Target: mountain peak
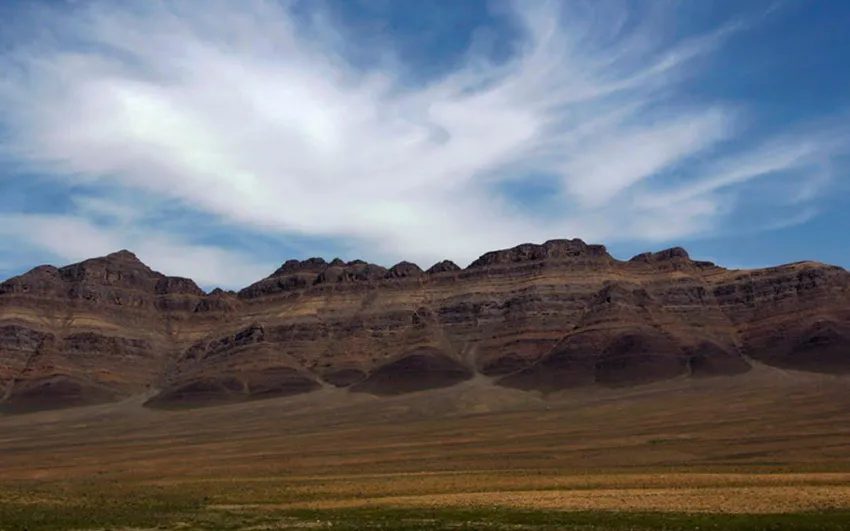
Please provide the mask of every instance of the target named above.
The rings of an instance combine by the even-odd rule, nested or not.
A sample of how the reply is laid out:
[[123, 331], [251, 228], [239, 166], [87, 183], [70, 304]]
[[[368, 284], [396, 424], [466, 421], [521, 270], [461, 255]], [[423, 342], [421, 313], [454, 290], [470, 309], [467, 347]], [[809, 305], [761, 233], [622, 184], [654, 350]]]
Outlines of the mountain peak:
[[305, 272], [313, 272], [318, 273], [328, 266], [327, 262], [322, 257], [312, 257], [304, 260], [290, 259], [283, 263], [276, 271], [272, 273], [271, 277], [286, 275]]
[[685, 261], [686, 260], [690, 260], [690, 255], [684, 248], [676, 246], [656, 252], [647, 252], [639, 254], [631, 258], [628, 262], [664, 262], [677, 259]]
[[509, 249], [487, 252], [469, 265], [467, 269], [472, 269], [490, 266], [524, 262], [530, 262], [548, 259], [569, 259], [582, 257], [592, 259], [612, 259], [604, 245], [587, 244], [582, 240], [577, 238], [572, 240], [564, 239], [556, 239], [547, 241], [542, 244], [525, 243]]
[[141, 263], [141, 261], [136, 254], [126, 249], [122, 249], [108, 254], [103, 258], [110, 260], [132, 261]]

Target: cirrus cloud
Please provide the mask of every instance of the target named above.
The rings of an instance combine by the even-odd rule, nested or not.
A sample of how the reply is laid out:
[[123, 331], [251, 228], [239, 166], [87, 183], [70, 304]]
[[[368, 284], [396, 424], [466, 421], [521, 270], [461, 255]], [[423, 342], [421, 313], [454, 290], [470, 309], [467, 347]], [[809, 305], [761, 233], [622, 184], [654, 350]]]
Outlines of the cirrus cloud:
[[[79, 2], [59, 8], [42, 5], [25, 13], [42, 30], [16, 33], [0, 59], [0, 120], [4, 129], [3, 158], [68, 188], [75, 202], [108, 210], [112, 197], [100, 190], [135, 190], [153, 200], [119, 225], [95, 222], [90, 207], [68, 213], [16, 212], [15, 231], [5, 230], [4, 238], [23, 238], [69, 260], [110, 246], [143, 248], [153, 266], [178, 274], [201, 276], [209, 284], [238, 285], [251, 280], [250, 254], [221, 247], [203, 260], [167, 261], [181, 245], [194, 246], [191, 235], [144, 234], [145, 219], [165, 202], [208, 215], [235, 230], [290, 236], [336, 239], [343, 250], [380, 262], [404, 258], [427, 262], [447, 257], [465, 263], [484, 251], [530, 240], [576, 236], [599, 242], [623, 240], [659, 241], [697, 236], [716, 230], [742, 203], [737, 194], [744, 183], [767, 178], [813, 195], [811, 174], [847, 148], [831, 130], [782, 130], [775, 136], [748, 138], [751, 117], [743, 104], [690, 98], [683, 88], [725, 43], [748, 26], [736, 19], [705, 33], [675, 39], [665, 28], [668, 21], [660, 10], [631, 11], [626, 3], [514, 2], [504, 14], [515, 29], [512, 53], [500, 58], [474, 43], [452, 67], [424, 79], [412, 77], [384, 41], [379, 49], [318, 8], [305, 19], [294, 2], [157, 0], [148, 2]], [[552, 184], [533, 213], [521, 208], [503, 185], [541, 178]], [[88, 241], [107, 242], [93, 249], [71, 236], [51, 239], [49, 227], [29, 234], [30, 224], [85, 227]], [[379, 59], [364, 65], [352, 59], [354, 50]], [[818, 171], [817, 191], [829, 185], [830, 176]], [[203, 269], [199, 264], [212, 261], [241, 264]]]

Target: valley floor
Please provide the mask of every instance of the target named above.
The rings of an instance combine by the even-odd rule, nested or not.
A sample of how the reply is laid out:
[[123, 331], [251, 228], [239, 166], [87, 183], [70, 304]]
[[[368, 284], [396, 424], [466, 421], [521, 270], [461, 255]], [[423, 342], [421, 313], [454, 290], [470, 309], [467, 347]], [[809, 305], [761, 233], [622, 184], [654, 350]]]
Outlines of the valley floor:
[[141, 408], [143, 397], [118, 404], [0, 417], [0, 529], [297, 529], [302, 528], [389, 529], [850, 529], [850, 379], [763, 368], [744, 376], [703, 380], [683, 380], [625, 390], [584, 389], [549, 397], [495, 387], [481, 380], [438, 391], [381, 399], [331, 389], [293, 398], [194, 410], [160, 411]]

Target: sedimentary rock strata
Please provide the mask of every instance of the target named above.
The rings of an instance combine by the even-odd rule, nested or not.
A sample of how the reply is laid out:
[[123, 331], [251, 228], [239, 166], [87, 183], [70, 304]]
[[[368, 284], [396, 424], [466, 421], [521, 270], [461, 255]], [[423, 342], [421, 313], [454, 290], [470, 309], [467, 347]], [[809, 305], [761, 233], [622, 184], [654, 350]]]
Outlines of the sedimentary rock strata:
[[494, 384], [543, 393], [584, 386], [627, 386], [680, 377], [705, 378], [741, 374], [757, 362], [787, 369], [823, 372], [850, 372], [850, 274], [841, 268], [809, 261], [750, 271], [727, 270], [709, 262], [692, 260], [683, 248], [641, 254], [625, 262], [612, 257], [603, 246], [575, 240], [557, 240], [487, 253], [464, 269], [447, 260], [424, 269], [405, 261], [388, 268], [360, 261], [289, 260], [267, 277], [235, 293], [218, 290], [206, 294], [191, 280], [153, 271], [127, 250], [63, 267], [40, 266], [0, 285], [0, 408], [13, 411], [92, 404], [145, 392], [155, 395], [150, 406], [193, 406], [292, 395], [331, 386], [378, 395], [423, 391], [482, 377]]

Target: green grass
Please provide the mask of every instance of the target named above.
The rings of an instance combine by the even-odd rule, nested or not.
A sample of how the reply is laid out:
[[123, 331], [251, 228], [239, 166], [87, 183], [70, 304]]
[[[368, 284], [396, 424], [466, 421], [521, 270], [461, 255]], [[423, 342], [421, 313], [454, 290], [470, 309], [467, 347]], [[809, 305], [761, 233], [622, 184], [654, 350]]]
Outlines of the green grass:
[[525, 511], [503, 509], [495, 510], [474, 509], [402, 510], [381, 509], [372, 511], [360, 510], [353, 511], [302, 513], [298, 515], [304, 521], [326, 520], [334, 523], [333, 529], [440, 530], [445, 529], [515, 529], [554, 530], [558, 529], [596, 531], [608, 530], [627, 531], [718, 529], [744, 531], [769, 530], [846, 530], [850, 524], [850, 512], [831, 512], [778, 515], [696, 515], [661, 513], [624, 513], [595, 511], [583, 512]]
[[343, 530], [379, 529], [386, 531], [441, 530], [447, 529], [626, 531], [726, 530], [739, 531], [774, 531], [795, 530], [842, 531], [850, 528], [850, 511], [765, 515], [744, 515], [649, 513], [528, 511], [507, 509], [389, 509], [302, 510], [210, 509], [202, 499], [181, 499], [171, 493], [165, 495], [152, 494], [136, 498], [90, 497], [75, 500], [70, 504], [0, 500], [0, 530], [18, 530], [191, 529], [214, 530], [305, 529], [309, 528]]
[[203, 500], [183, 498], [172, 493], [160, 494], [154, 492], [126, 497], [101, 494], [92, 491], [77, 493], [67, 500], [57, 498], [54, 491], [39, 499], [44, 493], [36, 491], [23, 491], [15, 492], [5, 489], [0, 494], [0, 530], [26, 530], [109, 529], [123, 527], [152, 528], [177, 522], [183, 516], [190, 518], [203, 510]]

